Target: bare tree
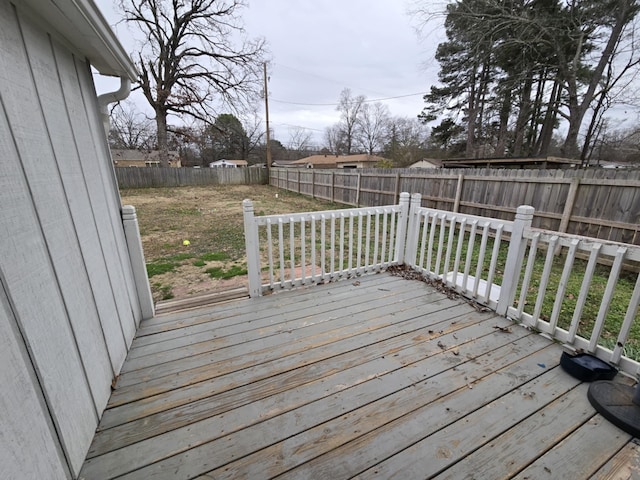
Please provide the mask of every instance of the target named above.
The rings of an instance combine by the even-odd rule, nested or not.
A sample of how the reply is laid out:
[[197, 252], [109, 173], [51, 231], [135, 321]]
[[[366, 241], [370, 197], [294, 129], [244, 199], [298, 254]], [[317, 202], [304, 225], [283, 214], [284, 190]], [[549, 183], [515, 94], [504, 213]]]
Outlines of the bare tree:
[[289, 149], [295, 151], [299, 153], [307, 151], [309, 148], [311, 143], [312, 135], [311, 131], [301, 127], [291, 127], [289, 130]]
[[344, 140], [344, 150], [347, 155], [351, 154], [358, 135], [359, 120], [364, 103], [366, 99], [363, 95], [353, 96], [350, 89], [346, 88], [341, 91], [339, 103], [336, 109], [340, 112], [341, 116], [338, 126]]
[[425, 156], [428, 137], [428, 128], [416, 118], [396, 117], [390, 120], [388, 137], [384, 152], [384, 156], [393, 160], [395, 166], [400, 167], [405, 167], [420, 160]]
[[248, 141], [247, 150], [247, 156], [249, 160], [249, 163], [255, 163], [264, 162], [266, 165], [266, 150], [265, 153], [265, 158], [260, 158], [258, 155], [259, 146], [265, 142], [266, 131], [265, 133], [263, 122], [256, 110], [244, 114], [240, 118], [246, 133]]
[[135, 104], [128, 102], [119, 102], [111, 109], [110, 116], [110, 122], [111, 126], [109, 134], [109, 143], [112, 148], [123, 149], [151, 149], [155, 143], [155, 134], [153, 121], [137, 110]]
[[326, 128], [324, 136], [325, 147], [331, 152], [336, 155], [338, 155], [344, 151], [344, 138], [342, 129], [338, 125], [334, 125]]
[[384, 142], [386, 138], [390, 120], [390, 113], [388, 107], [380, 102], [372, 104], [364, 103], [361, 108], [360, 115], [358, 119], [358, 141], [364, 151], [371, 155], [382, 150]]
[[215, 110], [214, 106], [222, 104], [235, 107], [250, 102], [260, 84], [261, 65], [265, 51], [264, 39], [248, 40], [243, 37], [244, 30], [237, 12], [244, 6], [244, 0], [191, 0], [187, 2], [179, 0], [119, 0], [124, 19], [137, 25], [144, 37], [139, 49], [134, 55], [140, 73], [139, 84], [145, 96], [155, 112], [157, 128], [157, 144], [162, 165], [167, 166], [167, 118], [169, 114], [187, 115], [208, 122]]

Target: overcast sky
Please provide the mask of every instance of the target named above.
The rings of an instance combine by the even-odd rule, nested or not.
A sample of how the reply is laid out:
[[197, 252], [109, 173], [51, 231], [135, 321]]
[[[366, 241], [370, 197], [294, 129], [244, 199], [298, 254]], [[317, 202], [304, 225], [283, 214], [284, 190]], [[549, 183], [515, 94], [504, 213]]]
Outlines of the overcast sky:
[[[272, 60], [269, 72], [269, 104], [271, 127], [277, 139], [287, 145], [291, 127], [302, 127], [313, 131], [315, 142], [321, 142], [325, 128], [337, 122], [339, 116], [335, 106], [343, 89], [350, 88], [355, 95], [361, 94], [372, 100], [381, 99], [388, 105], [393, 115], [414, 117], [422, 110], [422, 96], [436, 80], [438, 65], [433, 59], [436, 46], [443, 38], [437, 22], [431, 24], [430, 32], [420, 38], [415, 31], [418, 22], [407, 13], [413, 5], [406, 0], [251, 0], [242, 14], [247, 34], [251, 37], [263, 37], [267, 40]], [[116, 24], [120, 18], [114, 6], [114, 0], [96, 0], [99, 8], [116, 31], [127, 52], [134, 50], [128, 26]], [[98, 93], [117, 88], [118, 82], [97, 80]], [[422, 4], [433, 4], [432, 11], [442, 11], [442, 0], [422, 0]], [[144, 99], [134, 92], [133, 97], [140, 109], [147, 108]]]

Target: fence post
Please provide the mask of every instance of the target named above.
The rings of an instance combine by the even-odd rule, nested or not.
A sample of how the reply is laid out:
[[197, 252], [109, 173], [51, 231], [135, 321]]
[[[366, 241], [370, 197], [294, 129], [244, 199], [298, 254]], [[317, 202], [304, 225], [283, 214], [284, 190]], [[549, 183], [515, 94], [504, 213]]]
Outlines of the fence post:
[[135, 284], [136, 292], [140, 307], [142, 320], [153, 318], [155, 314], [153, 299], [149, 283], [139, 229], [135, 207], [128, 205], [122, 206], [122, 219], [124, 232]]
[[458, 177], [455, 197], [453, 211], [455, 213], [459, 213], [462, 190], [464, 179], [464, 175], [459, 173]]
[[416, 193], [411, 195], [410, 205], [408, 217], [404, 263], [410, 266], [415, 266], [417, 247], [417, 236], [419, 228], [419, 222], [417, 219], [417, 209], [421, 207], [421, 193]]
[[512, 305], [518, 285], [519, 278], [527, 243], [524, 237], [524, 230], [531, 228], [532, 221], [535, 210], [532, 206], [519, 206], [517, 209], [509, 244], [503, 279], [497, 306], [495, 311], [500, 315], [506, 315], [508, 308]]
[[249, 285], [249, 293], [250, 297], [254, 297], [261, 296], [260, 264], [259, 257], [259, 246], [258, 229], [254, 219], [254, 210], [253, 203], [248, 198], [243, 201], [243, 207], [245, 242], [247, 258], [247, 265]]
[[334, 203], [335, 203], [335, 172], [332, 171], [331, 174], [331, 202]]
[[409, 210], [410, 194], [406, 192], [402, 192], [400, 195], [400, 200], [399, 205], [401, 209], [398, 220], [396, 235], [396, 242], [395, 249], [396, 247], [395, 257], [398, 264], [404, 264], [404, 256], [406, 241], [406, 237], [409, 215]]
[[570, 185], [566, 200], [565, 201], [565, 207], [562, 216], [558, 231], [562, 233], [566, 232], [568, 227], [570, 218], [573, 212], [574, 207], [577, 194], [580, 184], [580, 178], [577, 177], [572, 179]]
[[312, 199], [315, 199], [315, 169], [312, 169], [311, 184], [311, 195]]

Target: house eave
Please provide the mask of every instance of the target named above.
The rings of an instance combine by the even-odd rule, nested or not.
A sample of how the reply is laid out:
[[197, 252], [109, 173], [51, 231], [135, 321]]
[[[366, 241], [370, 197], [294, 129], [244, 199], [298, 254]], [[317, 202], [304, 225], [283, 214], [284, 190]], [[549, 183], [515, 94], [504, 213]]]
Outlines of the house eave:
[[88, 59], [92, 66], [102, 75], [126, 78], [133, 82], [137, 81], [138, 75], [137, 69], [93, 0], [22, 0], [21, 5], [26, 6], [48, 24], [62, 37], [71, 44]]

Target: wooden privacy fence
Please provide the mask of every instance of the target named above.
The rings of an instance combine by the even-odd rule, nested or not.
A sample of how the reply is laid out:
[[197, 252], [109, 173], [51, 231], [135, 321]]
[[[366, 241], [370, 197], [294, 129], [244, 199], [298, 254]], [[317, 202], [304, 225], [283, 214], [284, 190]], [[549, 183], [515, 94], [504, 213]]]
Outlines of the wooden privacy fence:
[[574, 170], [446, 169], [362, 169], [358, 171], [272, 168], [270, 179], [270, 185], [317, 198], [355, 206], [374, 206], [398, 203], [401, 190], [422, 194], [422, 206], [460, 213], [504, 219], [512, 219], [519, 205], [530, 205], [535, 208], [534, 227], [615, 241], [640, 245], [640, 170]]
[[199, 169], [189, 168], [150, 168], [116, 167], [115, 170], [119, 188], [135, 188], [168, 187], [228, 184], [263, 184], [267, 182], [267, 176], [266, 169], [258, 168], [203, 168]]

